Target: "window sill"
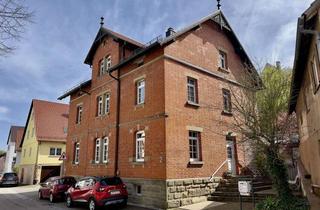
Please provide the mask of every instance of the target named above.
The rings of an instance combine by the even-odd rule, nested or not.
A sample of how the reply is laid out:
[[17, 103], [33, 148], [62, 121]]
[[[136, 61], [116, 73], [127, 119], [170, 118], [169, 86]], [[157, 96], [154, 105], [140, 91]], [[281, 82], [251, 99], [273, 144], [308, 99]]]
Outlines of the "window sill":
[[199, 104], [194, 102], [188, 101], [187, 100], [186, 105], [191, 106], [197, 108], [201, 107], [200, 106]]
[[110, 115], [110, 112], [107, 113], [102, 115], [100, 115], [96, 116], [96, 119], [101, 119], [105, 117]]
[[146, 103], [139, 103], [141, 104], [137, 104], [136, 103], [135, 108], [144, 108], [145, 104]]
[[223, 110], [221, 114], [227, 116], [233, 116], [233, 113], [225, 110]]
[[218, 71], [220, 71], [224, 73], [228, 73], [229, 75], [230, 71], [230, 70], [225, 68], [219, 67], [218, 66]]
[[202, 161], [189, 161], [189, 163], [187, 164], [192, 165], [202, 165], [205, 163]]
[[145, 161], [133, 161], [132, 164], [135, 165], [144, 165], [145, 163]]

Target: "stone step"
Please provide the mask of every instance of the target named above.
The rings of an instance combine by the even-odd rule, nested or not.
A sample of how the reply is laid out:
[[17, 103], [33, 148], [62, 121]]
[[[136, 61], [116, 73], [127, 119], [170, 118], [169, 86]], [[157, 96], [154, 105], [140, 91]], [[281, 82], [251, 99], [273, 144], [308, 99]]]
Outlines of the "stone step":
[[[239, 192], [218, 192], [220, 191], [216, 192], [218, 191], [214, 192], [210, 195], [215, 196], [230, 197], [239, 197]], [[255, 193], [255, 195], [254, 193], [255, 197], [262, 197], [273, 196], [276, 194], [268, 193]]]
[[[232, 187], [236, 188], [238, 187], [238, 183], [219, 183], [219, 187], [229, 187], [233, 188]], [[256, 182], [254, 182], [253, 185], [254, 187], [267, 186], [272, 186], [272, 183]]]
[[[207, 200], [210, 201], [230, 201], [239, 202], [240, 200], [239, 196], [231, 197], [214, 196], [209, 196]], [[242, 200], [244, 202], [252, 202], [253, 200], [251, 196], [246, 196], [244, 197], [243, 195]], [[262, 197], [255, 197], [254, 199], [255, 203], [259, 203], [258, 202], [263, 200], [266, 198]]]
[[[216, 193], [217, 191], [226, 192], [238, 192], [238, 186], [234, 187], [228, 187], [222, 186], [218, 186], [216, 189]], [[271, 189], [272, 189], [272, 186], [270, 185], [266, 185], [264, 186], [253, 186], [255, 192]]]

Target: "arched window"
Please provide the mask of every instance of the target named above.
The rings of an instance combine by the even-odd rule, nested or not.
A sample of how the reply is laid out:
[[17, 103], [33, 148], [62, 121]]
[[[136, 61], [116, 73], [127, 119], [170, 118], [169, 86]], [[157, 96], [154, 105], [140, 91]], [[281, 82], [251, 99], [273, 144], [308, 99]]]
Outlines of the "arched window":
[[109, 139], [110, 138], [106, 137], [103, 139], [102, 152], [102, 159], [103, 163], [107, 163], [108, 162], [108, 158], [109, 150], [108, 152], [109, 148]]
[[97, 140], [96, 138], [95, 145], [95, 163], [99, 163], [100, 161], [100, 138], [98, 138]]

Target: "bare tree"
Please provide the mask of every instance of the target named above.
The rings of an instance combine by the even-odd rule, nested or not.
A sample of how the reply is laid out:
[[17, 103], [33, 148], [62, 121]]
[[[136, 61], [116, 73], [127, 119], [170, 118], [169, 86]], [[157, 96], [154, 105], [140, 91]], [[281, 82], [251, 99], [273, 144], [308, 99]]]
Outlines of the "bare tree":
[[25, 31], [25, 26], [32, 21], [31, 20], [33, 13], [29, 11], [27, 7], [22, 5], [20, 0], [0, 0], [0, 55], [5, 55], [12, 52], [16, 48], [13, 43], [20, 40], [22, 35]]

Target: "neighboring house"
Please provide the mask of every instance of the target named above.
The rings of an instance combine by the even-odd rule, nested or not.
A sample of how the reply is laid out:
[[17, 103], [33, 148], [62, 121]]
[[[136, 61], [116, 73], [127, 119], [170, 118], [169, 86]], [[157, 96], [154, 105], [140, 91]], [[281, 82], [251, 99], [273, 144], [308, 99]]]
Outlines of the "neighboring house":
[[130, 203], [157, 208], [170, 208], [202, 201], [213, 191], [216, 184], [209, 181], [209, 177], [222, 165], [216, 176], [221, 176], [225, 170], [235, 175], [239, 173], [239, 169], [246, 165], [243, 145], [237, 144], [241, 136], [230, 129], [233, 119], [230, 86], [238, 87], [238, 79], [247, 74], [245, 66], [250, 66], [251, 73], [256, 75], [253, 65], [221, 11], [217, 11], [180, 31], [176, 32], [169, 28], [164, 39], [158, 38], [146, 46], [101, 26], [85, 60], [92, 70], [92, 78], [67, 92], [58, 99], [70, 96], [70, 114], [68, 127], [66, 173], [70, 175], [90, 175], [103, 176], [120, 175], [128, 186]]
[[[320, 0], [316, 0], [298, 19], [298, 23], [296, 45], [291, 91], [291, 95], [289, 107], [289, 112], [291, 113], [295, 111], [297, 116], [298, 122], [300, 141], [299, 150], [302, 163], [307, 173], [311, 175], [311, 181], [315, 191], [320, 195], [320, 122], [320, 64], [320, 15]], [[305, 190], [308, 192], [311, 190], [307, 189]]]
[[58, 159], [64, 151], [65, 153], [65, 144], [67, 133], [68, 115], [69, 105], [33, 99], [31, 104], [21, 144], [21, 161], [19, 167], [19, 173], [20, 181], [25, 184], [31, 184], [45, 181], [48, 177], [55, 176], [62, 174], [62, 168], [61, 170], [62, 162]]
[[18, 164], [19, 164], [19, 160], [17, 158], [17, 144], [19, 144], [21, 142], [22, 136], [24, 129], [24, 127], [18, 126], [11, 126], [8, 137], [7, 144], [7, 148], [5, 162], [5, 167], [4, 172], [12, 172], [15, 165]]
[[0, 155], [0, 174], [4, 173], [5, 161], [6, 155], [4, 154], [2, 155]]

